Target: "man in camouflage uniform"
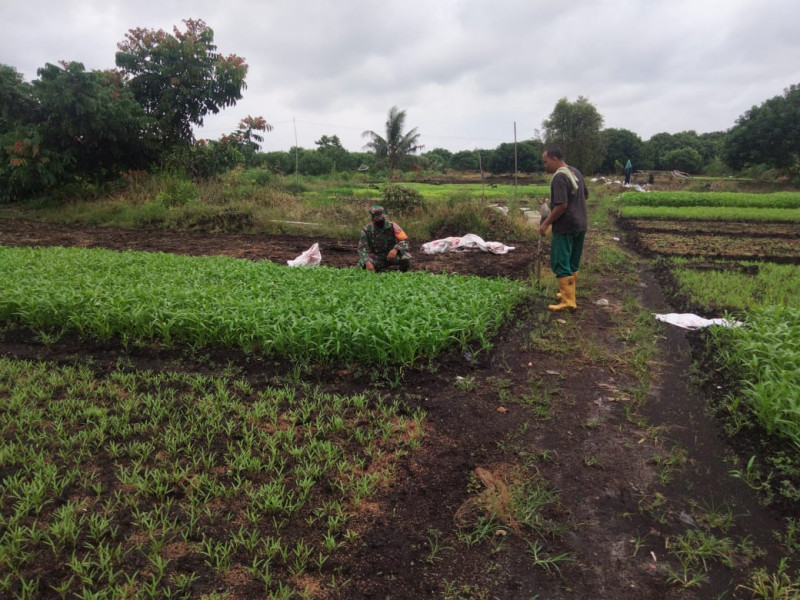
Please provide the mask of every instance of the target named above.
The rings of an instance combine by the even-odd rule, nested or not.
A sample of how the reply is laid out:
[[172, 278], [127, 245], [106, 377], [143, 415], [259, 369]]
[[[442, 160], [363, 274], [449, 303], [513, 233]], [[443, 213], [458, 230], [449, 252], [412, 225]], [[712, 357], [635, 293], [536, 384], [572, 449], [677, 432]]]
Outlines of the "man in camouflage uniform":
[[398, 266], [401, 272], [409, 270], [411, 263], [411, 256], [408, 250], [409, 243], [407, 234], [396, 224], [386, 219], [386, 210], [381, 206], [373, 206], [370, 210], [371, 222], [364, 227], [361, 233], [358, 248], [360, 260], [358, 265], [367, 270], [375, 272], [383, 270], [391, 266]]

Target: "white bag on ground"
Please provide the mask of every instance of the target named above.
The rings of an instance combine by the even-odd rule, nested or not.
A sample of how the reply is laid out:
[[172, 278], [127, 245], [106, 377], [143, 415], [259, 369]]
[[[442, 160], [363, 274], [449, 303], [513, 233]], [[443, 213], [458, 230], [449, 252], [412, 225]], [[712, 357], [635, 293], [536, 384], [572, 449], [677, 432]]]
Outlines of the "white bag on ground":
[[489, 252], [495, 254], [504, 254], [516, 248], [507, 246], [500, 242], [487, 242], [475, 234], [467, 234], [462, 237], [450, 237], [428, 242], [422, 245], [421, 250], [424, 254], [432, 254], [443, 253], [449, 251], [456, 251], [477, 249], [485, 252]]
[[289, 266], [318, 266], [321, 262], [322, 258], [318, 243], [314, 243], [309, 249], [305, 251], [296, 258], [288, 261], [287, 262]]

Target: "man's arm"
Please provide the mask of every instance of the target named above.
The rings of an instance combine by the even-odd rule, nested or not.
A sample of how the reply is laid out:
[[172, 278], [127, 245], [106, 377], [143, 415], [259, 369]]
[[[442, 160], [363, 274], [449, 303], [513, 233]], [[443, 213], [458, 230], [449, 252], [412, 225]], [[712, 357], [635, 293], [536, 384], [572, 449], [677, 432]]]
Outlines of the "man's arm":
[[359, 261], [359, 266], [364, 266], [367, 261], [367, 259], [370, 247], [370, 243], [367, 230], [367, 225], [362, 230], [358, 245]]
[[396, 244], [388, 254], [386, 258], [393, 259], [399, 253], [404, 253], [408, 251], [409, 243], [407, 234], [403, 231], [401, 227], [395, 223], [392, 223]]
[[548, 227], [565, 213], [568, 207], [569, 195], [571, 185], [566, 175], [558, 173], [553, 178], [551, 185], [551, 192], [553, 205], [550, 214], [544, 222], [540, 223], [540, 234], [544, 235]]
[[547, 218], [542, 222], [540, 224], [539, 231], [541, 235], [545, 234], [548, 227], [565, 213], [567, 209], [567, 203], [562, 203], [556, 205], [551, 211]]

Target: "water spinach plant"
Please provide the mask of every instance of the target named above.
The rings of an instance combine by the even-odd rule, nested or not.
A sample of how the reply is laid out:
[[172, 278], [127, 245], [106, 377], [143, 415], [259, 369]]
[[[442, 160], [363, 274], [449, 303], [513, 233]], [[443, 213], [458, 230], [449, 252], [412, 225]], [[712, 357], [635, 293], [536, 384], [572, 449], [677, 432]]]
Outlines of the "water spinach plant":
[[322, 363], [354, 361], [382, 365], [410, 365], [420, 360], [432, 358], [446, 348], [472, 346], [476, 352], [489, 347], [492, 335], [522, 297], [524, 287], [508, 280], [417, 272], [374, 275], [359, 269], [291, 268], [266, 261], [255, 262], [220, 256], [192, 257], [158, 253], [120, 252], [74, 248], [0, 248], [0, 321], [16, 321], [52, 338], [60, 332], [76, 331], [84, 337], [178, 344], [199, 347], [211, 345], [237, 347], [246, 351]]
[[737, 405], [743, 401], [767, 433], [781, 437], [792, 443], [795, 449], [800, 448], [800, 305], [781, 307], [763, 308], [747, 314], [744, 327], [714, 331], [715, 343], [725, 351], [719, 352], [719, 359], [728, 372], [737, 374], [741, 385], [730, 403]]
[[783, 209], [800, 209], [800, 192], [755, 193], [709, 192], [663, 191], [656, 191], [648, 193], [628, 192], [621, 194], [619, 199], [623, 206], [678, 207], [705, 207]]
[[247, 380], [181, 373], [115, 370], [101, 377], [84, 365], [74, 367], [0, 357], [0, 598], [87, 598], [318, 597], [314, 591], [340, 583], [339, 558], [358, 541], [358, 508], [393, 478], [396, 461], [422, 443], [424, 413], [371, 394], [348, 396], [326, 394], [308, 385], [302, 389], [251, 385]]
[[800, 222], [800, 192], [781, 192], [769, 194], [750, 194], [723, 192], [701, 192], [659, 191], [647, 193], [629, 192], [621, 194], [619, 198], [620, 213], [624, 218], [689, 219], [727, 221], [771, 221]]

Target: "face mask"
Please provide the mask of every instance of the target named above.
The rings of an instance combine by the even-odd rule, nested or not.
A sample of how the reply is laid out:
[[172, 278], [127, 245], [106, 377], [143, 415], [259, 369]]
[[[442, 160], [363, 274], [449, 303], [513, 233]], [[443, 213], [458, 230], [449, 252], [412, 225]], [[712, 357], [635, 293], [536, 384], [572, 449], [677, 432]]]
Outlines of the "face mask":
[[378, 219], [374, 219], [373, 222], [374, 226], [378, 228], [383, 228], [385, 223], [385, 218], [382, 217]]

